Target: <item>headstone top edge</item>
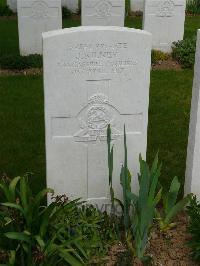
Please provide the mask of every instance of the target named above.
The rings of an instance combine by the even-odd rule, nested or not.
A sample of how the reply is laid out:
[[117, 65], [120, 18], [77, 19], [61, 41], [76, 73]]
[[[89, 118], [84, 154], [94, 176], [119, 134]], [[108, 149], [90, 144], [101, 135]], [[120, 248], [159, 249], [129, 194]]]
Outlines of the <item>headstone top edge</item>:
[[145, 35], [151, 37], [152, 35], [150, 32], [143, 30], [131, 28], [114, 26], [79, 26], [81, 27], [77, 27], [67, 28], [59, 30], [55, 30], [47, 32], [42, 33], [43, 40], [44, 39], [45, 39], [57, 36], [64, 35], [68, 33], [84, 32], [93, 31], [109, 31], [128, 32], [137, 33], [143, 35]]

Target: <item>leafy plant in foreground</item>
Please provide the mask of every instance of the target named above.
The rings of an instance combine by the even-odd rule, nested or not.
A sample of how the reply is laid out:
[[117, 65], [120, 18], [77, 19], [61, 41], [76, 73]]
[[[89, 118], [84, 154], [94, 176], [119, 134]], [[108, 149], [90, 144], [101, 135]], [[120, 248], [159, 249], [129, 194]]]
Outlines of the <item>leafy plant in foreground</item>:
[[[123, 196], [122, 203], [119, 199], [118, 201], [122, 207], [123, 218], [125, 234], [126, 238], [126, 242], [129, 248], [134, 250], [134, 255], [141, 259], [145, 261], [145, 251], [148, 239], [149, 231], [152, 225], [155, 211], [155, 208], [161, 197], [162, 189], [158, 190], [158, 179], [160, 175], [161, 166], [158, 162], [158, 154], [156, 157], [150, 171], [148, 164], [140, 157], [140, 174], [138, 175], [139, 185], [139, 196], [131, 192], [131, 175], [128, 169], [127, 158], [127, 153], [126, 132], [124, 126], [124, 163], [121, 169], [120, 180], [123, 192]], [[134, 238], [134, 248], [131, 242]], [[110, 128], [109, 126], [109, 133], [111, 136]]]
[[196, 196], [193, 196], [191, 199], [189, 206], [187, 208], [187, 214], [188, 214], [190, 218], [188, 228], [189, 233], [191, 234], [191, 238], [188, 242], [188, 246], [192, 249], [192, 259], [198, 262], [200, 262], [200, 202], [198, 202]]
[[139, 185], [139, 195], [133, 194], [135, 193], [130, 193], [130, 198], [132, 202], [134, 207], [134, 211], [131, 229], [133, 234], [134, 240], [135, 251], [135, 255], [139, 258], [143, 260], [148, 259], [143, 255], [145, 255], [145, 251], [148, 240], [149, 232], [152, 225], [155, 211], [157, 205], [161, 198], [162, 188], [158, 189], [158, 184], [159, 186], [158, 180], [160, 176], [161, 166], [158, 162], [158, 154], [156, 156], [151, 169], [149, 167], [147, 163], [140, 157], [140, 174], [138, 175]]
[[51, 203], [48, 207], [41, 204], [46, 194], [54, 192], [50, 189], [45, 189], [41, 191], [35, 196], [33, 197], [28, 181], [28, 176], [17, 177], [8, 183], [1, 182], [0, 186], [4, 199], [6, 198], [7, 202], [1, 203], [1, 214], [0, 218], [1, 224], [1, 248], [8, 251], [15, 256], [14, 265], [59, 265], [59, 263], [67, 263], [70, 265], [84, 265], [84, 260], [82, 259], [87, 257], [83, 248], [80, 243], [81, 237], [76, 234], [72, 234], [67, 225], [60, 223], [55, 223], [60, 212], [68, 210], [68, 214], [72, 214], [78, 200], [69, 202], [65, 200], [62, 203], [57, 201]]
[[174, 227], [176, 224], [172, 222], [175, 217], [187, 204], [190, 201], [191, 195], [189, 195], [177, 202], [177, 199], [180, 188], [180, 182], [179, 182], [177, 177], [174, 177], [174, 178], [171, 183], [169, 191], [166, 194], [162, 196], [163, 204], [163, 210], [159, 211], [160, 210], [156, 210], [156, 215], [159, 225], [161, 231], [166, 231]]

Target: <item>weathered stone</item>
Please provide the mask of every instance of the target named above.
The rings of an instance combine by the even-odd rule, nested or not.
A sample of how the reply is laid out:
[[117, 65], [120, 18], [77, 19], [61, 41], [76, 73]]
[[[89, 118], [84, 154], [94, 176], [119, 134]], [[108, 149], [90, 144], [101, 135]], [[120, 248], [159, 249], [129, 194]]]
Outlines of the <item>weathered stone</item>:
[[195, 67], [193, 87], [193, 91], [191, 107], [191, 111], [190, 124], [188, 144], [187, 157], [186, 169], [185, 188], [185, 194], [192, 192], [193, 193], [197, 195], [200, 200], [200, 30], [198, 30], [198, 36], [196, 52], [196, 62]]
[[82, 15], [81, 14], [82, 20], [82, 26], [124, 26], [125, 12], [125, 1], [123, 0], [82, 0], [82, 5], [81, 9]]
[[61, 4], [61, 0], [22, 0], [18, 0], [18, 25], [19, 37], [20, 53], [21, 55], [38, 54], [42, 54], [42, 33], [48, 31], [62, 28], [62, 17]]

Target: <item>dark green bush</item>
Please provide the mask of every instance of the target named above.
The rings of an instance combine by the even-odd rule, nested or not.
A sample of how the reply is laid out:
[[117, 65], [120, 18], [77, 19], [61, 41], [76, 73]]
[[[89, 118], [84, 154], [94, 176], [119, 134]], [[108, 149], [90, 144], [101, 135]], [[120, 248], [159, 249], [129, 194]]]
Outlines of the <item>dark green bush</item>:
[[188, 227], [188, 231], [189, 231], [191, 235], [191, 239], [188, 241], [188, 245], [192, 250], [192, 257], [195, 261], [200, 262], [200, 202], [198, 202], [196, 196], [195, 196], [191, 199], [190, 206], [187, 207], [187, 212], [190, 218], [189, 226]]
[[187, 2], [186, 9], [186, 13], [196, 15], [196, 14], [200, 14], [200, 0], [188, 0]]
[[172, 55], [173, 59], [177, 61], [181, 64], [183, 68], [191, 68], [194, 66], [195, 60], [196, 42], [196, 37], [191, 38], [185, 39], [184, 40], [176, 42], [173, 43], [172, 50]]
[[42, 56], [40, 55], [33, 55], [25, 56], [15, 55], [9, 54], [11, 55], [0, 55], [0, 68], [3, 69], [8, 69], [12, 70], [14, 69], [21, 70], [31, 68], [41, 68], [42, 66]]
[[70, 18], [72, 14], [72, 12], [66, 7], [62, 7], [62, 15], [63, 19], [68, 18]]
[[0, 16], [10, 16], [14, 14], [12, 10], [7, 6], [1, 5], [0, 3]]

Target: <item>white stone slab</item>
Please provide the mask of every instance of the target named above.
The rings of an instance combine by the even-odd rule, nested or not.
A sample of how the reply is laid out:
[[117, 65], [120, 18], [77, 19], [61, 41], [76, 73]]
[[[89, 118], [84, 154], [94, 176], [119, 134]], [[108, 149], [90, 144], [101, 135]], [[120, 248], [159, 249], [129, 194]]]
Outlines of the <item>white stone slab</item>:
[[82, 5], [81, 10], [82, 26], [124, 26], [125, 12], [125, 0], [82, 0]]
[[47, 186], [55, 189], [56, 194], [65, 194], [71, 198], [81, 197], [91, 203], [95, 203], [101, 206], [109, 202], [106, 131], [109, 123], [112, 127], [113, 144], [115, 144], [114, 159], [114, 185], [117, 197], [121, 198], [120, 170], [124, 155], [123, 146], [123, 127], [126, 123], [129, 163], [129, 167], [133, 175], [133, 190], [137, 189], [136, 175], [139, 170], [138, 156], [140, 152], [145, 159], [146, 152], [149, 93], [151, 54], [151, 35], [145, 31], [115, 27], [80, 27], [51, 32], [43, 34], [44, 78], [45, 102], [46, 146], [47, 174]]
[[65, 7], [66, 7], [74, 13], [77, 13], [78, 9], [78, 0], [62, 0], [62, 6]]
[[17, 12], [17, 0], [7, 0], [7, 4], [10, 9], [15, 13]]
[[194, 74], [193, 91], [191, 107], [190, 125], [189, 134], [188, 144], [187, 157], [186, 170], [185, 189], [185, 193], [191, 193], [191, 192], [197, 195], [199, 200], [200, 200], [200, 30], [198, 30], [198, 38], [196, 52], [196, 61]]
[[143, 29], [153, 34], [153, 49], [160, 50], [166, 52], [171, 52], [171, 48], [172, 42], [184, 39], [183, 38], [184, 32], [185, 13], [186, 1], [184, 0], [146, 0], [145, 5], [145, 11], [143, 17]]
[[144, 0], [131, 0], [130, 3], [131, 11], [135, 11], [133, 12], [138, 11], [142, 11], [143, 13], [144, 9]]
[[47, 31], [54, 30], [62, 28], [62, 17], [61, 4], [61, 0], [18, 0], [18, 25], [19, 37], [20, 53], [21, 55], [38, 54], [42, 54], [42, 33]]

